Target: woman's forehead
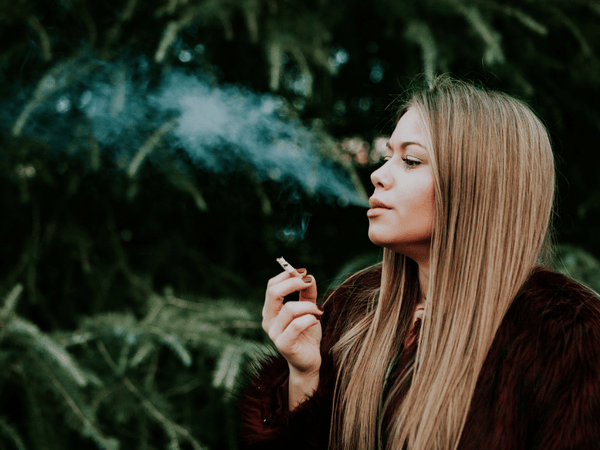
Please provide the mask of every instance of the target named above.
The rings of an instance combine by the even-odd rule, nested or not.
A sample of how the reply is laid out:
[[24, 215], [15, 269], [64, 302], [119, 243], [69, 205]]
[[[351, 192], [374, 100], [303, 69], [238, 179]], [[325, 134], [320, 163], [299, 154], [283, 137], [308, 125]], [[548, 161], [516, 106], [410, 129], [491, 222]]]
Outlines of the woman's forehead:
[[391, 149], [402, 149], [410, 145], [417, 145], [427, 150], [430, 145], [430, 139], [428, 130], [421, 116], [415, 108], [409, 108], [401, 117], [394, 131], [387, 144]]

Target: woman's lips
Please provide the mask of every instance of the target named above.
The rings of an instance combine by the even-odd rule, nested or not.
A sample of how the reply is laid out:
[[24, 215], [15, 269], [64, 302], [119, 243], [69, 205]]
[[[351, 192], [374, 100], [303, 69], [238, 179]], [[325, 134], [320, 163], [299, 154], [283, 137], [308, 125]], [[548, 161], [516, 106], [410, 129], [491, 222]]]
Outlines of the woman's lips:
[[386, 205], [386, 204], [375, 198], [371, 197], [369, 201], [371, 208], [367, 211], [367, 215], [369, 218], [377, 216], [381, 214], [386, 210], [392, 209]]
[[379, 208], [390, 209], [390, 207], [380, 200], [374, 197], [372, 197], [369, 199], [369, 203], [372, 209], [373, 208]]

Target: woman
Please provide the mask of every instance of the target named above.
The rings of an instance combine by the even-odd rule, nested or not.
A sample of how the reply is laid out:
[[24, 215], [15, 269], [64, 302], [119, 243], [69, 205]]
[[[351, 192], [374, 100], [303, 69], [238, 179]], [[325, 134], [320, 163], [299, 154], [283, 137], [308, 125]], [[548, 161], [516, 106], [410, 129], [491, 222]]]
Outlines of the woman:
[[[279, 356], [266, 361], [240, 401], [246, 443], [256, 448], [453, 450], [458, 449], [600, 449], [600, 302], [594, 293], [572, 280], [539, 266], [548, 246], [555, 180], [552, 152], [546, 130], [528, 107], [512, 97], [441, 77], [427, 89], [414, 93], [402, 109], [389, 145], [385, 163], [371, 177], [375, 188], [368, 214], [370, 240], [385, 249], [382, 263], [353, 275], [327, 298], [322, 308], [316, 304], [317, 291], [315, 279], [299, 269], [300, 277], [283, 272], [269, 281], [263, 313], [263, 327], [279, 351]], [[300, 291], [300, 302], [282, 302], [285, 296]]]

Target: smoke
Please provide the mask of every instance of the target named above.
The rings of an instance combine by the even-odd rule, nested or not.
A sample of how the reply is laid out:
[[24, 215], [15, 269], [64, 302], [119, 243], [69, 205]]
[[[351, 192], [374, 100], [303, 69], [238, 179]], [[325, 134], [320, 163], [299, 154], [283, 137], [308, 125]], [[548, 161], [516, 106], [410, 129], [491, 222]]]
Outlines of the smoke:
[[268, 179], [298, 187], [311, 196], [321, 196], [342, 204], [365, 205], [365, 195], [351, 179], [347, 170], [327, 156], [324, 149], [328, 146], [323, 133], [316, 132], [289, 117], [285, 100], [269, 94], [258, 94], [235, 85], [218, 85], [206, 77], [175, 70], [161, 75], [142, 58], [128, 64], [93, 61], [88, 60], [79, 62], [71, 60], [59, 64], [42, 78], [12, 129], [13, 136], [27, 133], [40, 136], [64, 149], [65, 135], [73, 134], [74, 122], [83, 119], [93, 135], [105, 148], [114, 152], [119, 164], [127, 167], [129, 175], [133, 176], [153, 153], [165, 148], [174, 155], [183, 148], [193, 163], [203, 170], [215, 173], [250, 171], [252, 176], [263, 181]]
[[122, 66], [114, 66], [106, 65], [103, 71], [92, 76], [88, 87], [78, 96], [76, 105], [85, 115], [92, 126], [92, 131], [97, 140], [107, 146], [119, 146], [124, 148], [131, 145], [138, 146], [148, 126], [156, 126], [161, 115], [157, 114], [152, 117], [150, 105], [148, 98], [148, 86], [139, 81], [133, 82], [131, 73]]
[[307, 231], [310, 218], [312, 217], [312, 213], [304, 212], [300, 221], [300, 225], [291, 225], [285, 228], [279, 232], [277, 236], [279, 240], [288, 243], [295, 243], [304, 240], [305, 235]]
[[245, 167], [251, 167], [262, 180], [268, 178], [278, 181], [292, 179], [311, 195], [319, 194], [337, 199], [343, 204], [360, 204], [364, 202], [342, 169], [331, 163], [329, 159], [321, 155], [318, 147], [321, 143], [315, 133], [303, 126], [290, 120], [282, 111], [285, 102], [268, 94], [259, 95], [235, 86], [212, 87], [200, 79], [180, 72], [175, 72], [166, 77], [157, 95], [152, 98], [152, 103], [158, 110], [175, 112], [178, 124], [173, 133], [176, 137], [175, 145], [185, 148], [194, 161], [205, 170], [214, 172], [229, 171], [237, 168], [231, 164], [245, 163]]

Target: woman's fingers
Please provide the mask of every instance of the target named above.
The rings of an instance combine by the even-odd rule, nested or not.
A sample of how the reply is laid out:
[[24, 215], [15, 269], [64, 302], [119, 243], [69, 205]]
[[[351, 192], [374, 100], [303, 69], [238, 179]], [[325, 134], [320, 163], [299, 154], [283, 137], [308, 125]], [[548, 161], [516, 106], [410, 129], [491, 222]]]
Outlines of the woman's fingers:
[[310, 278], [310, 285], [304, 289], [300, 291], [299, 301], [308, 301], [316, 305], [318, 291], [317, 290], [316, 280], [313, 276], [309, 275], [303, 278], [304, 282], [308, 284], [306, 280], [308, 278]]
[[287, 328], [298, 318], [309, 315], [314, 318], [321, 317], [322, 311], [314, 303], [303, 301], [301, 302], [289, 302], [284, 305], [277, 316], [267, 325], [266, 331], [272, 341], [275, 341], [278, 336], [284, 333]]
[[[286, 296], [310, 287], [314, 283], [314, 279], [310, 277], [301, 278], [297, 277], [288, 277], [288, 278], [276, 283], [270, 283], [268, 286], [263, 311], [263, 319], [269, 321], [276, 317], [283, 305], [283, 301]], [[316, 286], [312, 289], [316, 290]]]
[[[280, 282], [290, 278], [300, 278], [298, 277], [292, 276], [292, 275], [285, 271], [283, 271], [268, 281], [267, 287], [269, 287]], [[303, 277], [306, 273], [306, 269], [296, 269], [297, 272]]]
[[[297, 269], [293, 274], [283, 272], [269, 280], [263, 310], [263, 328], [279, 351], [285, 358], [291, 366], [302, 372], [318, 370], [321, 361], [320, 346], [322, 331], [319, 321], [323, 310], [316, 305], [317, 293], [316, 280], [311, 276], [307, 276], [306, 270]], [[300, 301], [293, 301], [284, 303], [284, 298], [295, 292], [300, 292]]]
[[[313, 314], [306, 314], [292, 320], [282, 333], [275, 337], [273, 341], [278, 350], [285, 356], [289, 363], [303, 355], [294, 354], [299, 351], [298, 343], [301, 335], [314, 326], [318, 326], [320, 322]], [[305, 361], [300, 360], [294, 361], [295, 365], [308, 365], [313, 362], [304, 357]], [[300, 370], [305, 369], [304, 367], [299, 367]], [[318, 353], [318, 342], [316, 348]]]

